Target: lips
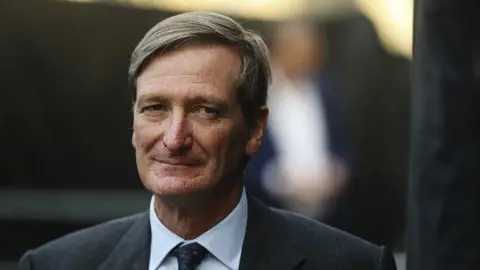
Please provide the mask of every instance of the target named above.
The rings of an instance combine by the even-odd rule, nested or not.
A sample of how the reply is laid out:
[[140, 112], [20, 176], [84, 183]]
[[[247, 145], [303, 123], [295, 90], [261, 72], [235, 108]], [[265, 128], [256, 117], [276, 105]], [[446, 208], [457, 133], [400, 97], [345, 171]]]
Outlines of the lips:
[[181, 158], [154, 158], [154, 160], [160, 163], [166, 164], [172, 166], [198, 166], [202, 164], [203, 163], [198, 160]]

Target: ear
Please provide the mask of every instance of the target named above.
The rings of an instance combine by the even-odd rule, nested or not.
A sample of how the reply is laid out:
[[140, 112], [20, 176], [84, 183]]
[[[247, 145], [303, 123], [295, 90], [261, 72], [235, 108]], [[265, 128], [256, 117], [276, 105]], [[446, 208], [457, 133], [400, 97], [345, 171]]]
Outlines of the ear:
[[[136, 148], [137, 144], [136, 146], [136, 140], [135, 131], [133, 127], [131, 128], [132, 130], [132, 137], [131, 142], [133, 147]], [[133, 121], [135, 121], [135, 114], [136, 106], [135, 108], [136, 102], [135, 100], [132, 105], [131, 110], [133, 118]], [[136, 95], [136, 90], [135, 93]]]
[[133, 130], [132, 135], [132, 141], [131, 142], [133, 147], [136, 148], [135, 132]]
[[250, 133], [250, 137], [247, 143], [245, 150], [246, 155], [250, 157], [254, 154], [260, 149], [262, 141], [263, 141], [264, 131], [267, 125], [267, 123], [269, 112], [268, 107], [264, 106], [260, 109], [260, 114], [257, 121], [255, 126], [251, 129]]

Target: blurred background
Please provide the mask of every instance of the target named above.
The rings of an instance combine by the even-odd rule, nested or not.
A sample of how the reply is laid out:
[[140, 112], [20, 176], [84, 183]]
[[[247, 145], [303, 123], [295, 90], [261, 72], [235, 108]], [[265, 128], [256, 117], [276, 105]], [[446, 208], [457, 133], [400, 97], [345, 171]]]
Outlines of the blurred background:
[[38, 0], [2, 0], [0, 7], [0, 159], [0, 268], [10, 269], [25, 251], [72, 231], [117, 217], [147, 210], [150, 196], [143, 188], [138, 177], [131, 143], [131, 94], [126, 80], [130, 53], [147, 30], [162, 19], [180, 12], [194, 10], [218, 11], [236, 18], [245, 26], [262, 34], [272, 52], [273, 81], [268, 100], [271, 111], [271, 123], [268, 127], [266, 141], [260, 153], [250, 163], [245, 172], [248, 190], [270, 205], [297, 211], [367, 239], [377, 244], [387, 245], [396, 252], [399, 269], [403, 269], [405, 218], [405, 199], [408, 152], [411, 53], [413, 21], [413, 0], [251, 0], [237, 1], [215, 0], [97, 0], [56, 1]]

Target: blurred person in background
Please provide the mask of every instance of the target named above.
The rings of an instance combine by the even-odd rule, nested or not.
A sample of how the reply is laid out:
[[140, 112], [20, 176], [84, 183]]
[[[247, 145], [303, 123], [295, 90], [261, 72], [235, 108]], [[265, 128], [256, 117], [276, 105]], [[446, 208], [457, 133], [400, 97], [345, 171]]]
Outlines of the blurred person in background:
[[149, 210], [142, 213], [108, 222], [67, 235], [28, 252], [20, 261], [19, 269], [55, 270], [60, 269], [144, 269], [155, 270], [178, 269], [182, 270], [205, 269], [296, 269], [395, 270], [392, 254], [387, 250], [335, 229], [301, 216], [268, 208], [245, 192], [242, 174], [248, 160], [260, 149], [268, 119], [267, 92], [270, 79], [270, 70], [267, 48], [260, 36], [247, 30], [230, 18], [216, 13], [192, 12], [171, 17], [162, 21], [148, 31], [133, 52], [129, 72], [129, 78], [134, 91], [133, 128], [132, 144], [135, 150], [138, 172], [144, 187], [153, 193]]
[[323, 221], [328, 212], [334, 211], [335, 202], [346, 183], [349, 173], [347, 146], [341, 126], [342, 122], [335, 104], [335, 94], [328, 76], [323, 68], [325, 49], [321, 29], [308, 22], [297, 20], [281, 23], [276, 28], [271, 42], [273, 82], [269, 90], [268, 103], [270, 114], [267, 131], [262, 148], [252, 160], [245, 172], [249, 187], [269, 204], [288, 209]]

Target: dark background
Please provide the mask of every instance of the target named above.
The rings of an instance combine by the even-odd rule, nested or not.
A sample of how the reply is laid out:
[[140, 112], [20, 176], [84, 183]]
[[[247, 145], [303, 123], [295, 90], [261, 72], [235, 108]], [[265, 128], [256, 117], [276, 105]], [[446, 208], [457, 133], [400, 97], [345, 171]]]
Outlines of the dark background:
[[412, 91], [412, 136], [408, 196], [408, 216], [407, 267], [412, 270], [472, 270], [480, 268], [480, 88], [480, 2], [476, 0], [418, 0], [415, 7], [414, 84]]
[[[69, 232], [101, 221], [108, 217], [84, 218], [43, 217], [34, 210], [42, 202], [31, 194], [65, 194], [64, 199], [70, 205], [85, 205], [89, 197], [69, 196], [71, 191], [89, 193], [93, 190], [99, 195], [98, 205], [106, 203], [113, 213], [121, 214], [135, 210], [146, 210], [147, 204], [128, 208], [129, 194], [138, 199], [143, 189], [138, 178], [131, 144], [131, 94], [127, 87], [127, 70], [131, 51], [146, 31], [169, 13], [98, 4], [78, 4], [48, 1], [9, 1], [0, 1], [0, 192], [4, 197], [0, 206], [0, 260], [16, 261], [24, 251]], [[410, 70], [410, 62], [405, 58], [389, 54], [381, 47], [376, 33], [370, 21], [358, 12], [339, 18], [318, 21], [326, 30], [328, 53], [327, 67], [335, 83], [340, 99], [339, 105], [346, 118], [348, 139], [352, 142], [355, 166], [351, 183], [342, 199], [339, 213], [340, 219], [332, 224], [375, 242], [401, 249], [404, 229], [405, 182], [407, 171]], [[255, 29], [268, 37], [270, 25], [261, 21], [241, 20], [247, 27]], [[113, 191], [125, 194], [119, 203], [106, 201], [101, 194]], [[58, 200], [51, 204], [51, 210], [67, 206]], [[16, 209], [31, 207], [31, 215]], [[92, 199], [89, 205], [94, 213], [97, 202]], [[148, 202], [148, 194], [144, 194], [145, 201]]]

